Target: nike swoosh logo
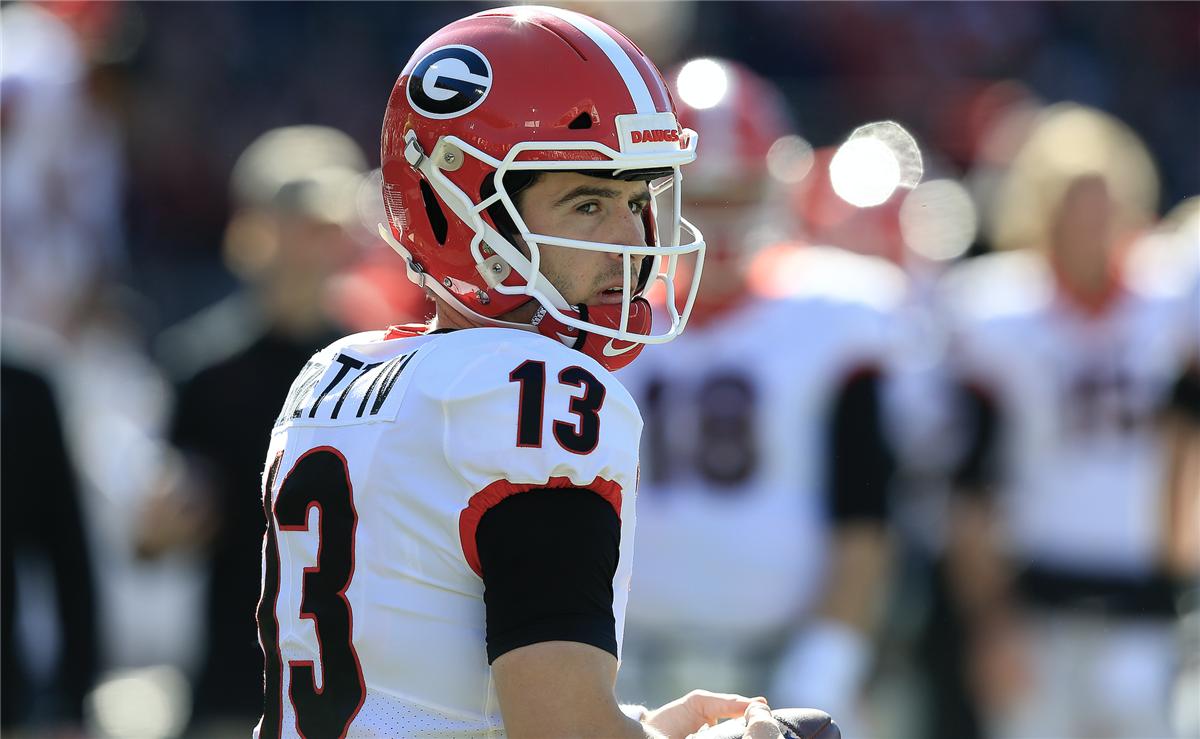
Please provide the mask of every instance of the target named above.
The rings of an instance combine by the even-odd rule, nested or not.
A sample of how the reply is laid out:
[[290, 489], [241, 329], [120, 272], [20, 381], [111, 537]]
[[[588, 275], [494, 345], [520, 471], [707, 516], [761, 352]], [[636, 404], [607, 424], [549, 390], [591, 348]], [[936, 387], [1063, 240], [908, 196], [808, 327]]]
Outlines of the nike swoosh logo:
[[620, 355], [632, 350], [639, 345], [636, 343], [630, 343], [630, 345], [621, 349], [614, 348], [614, 343], [615, 339], [611, 339], [603, 346], [602, 353], [606, 356], [611, 357]]

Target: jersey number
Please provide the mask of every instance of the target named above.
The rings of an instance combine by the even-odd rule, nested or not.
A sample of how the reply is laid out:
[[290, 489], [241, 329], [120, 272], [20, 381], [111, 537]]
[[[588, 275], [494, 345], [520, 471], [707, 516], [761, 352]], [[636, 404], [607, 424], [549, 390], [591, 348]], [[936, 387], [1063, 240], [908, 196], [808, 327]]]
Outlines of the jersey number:
[[312, 661], [289, 661], [289, 697], [294, 708], [298, 733], [306, 739], [341, 739], [364, 702], [366, 689], [358, 656], [352, 642], [352, 611], [346, 595], [354, 569], [354, 537], [357, 519], [346, 461], [339, 452], [328, 447], [319, 447], [301, 456], [283, 481], [273, 505], [271, 498], [283, 453], [276, 457], [268, 474], [264, 503], [268, 521], [263, 596], [258, 612], [260, 635], [266, 658], [265, 671], [266, 704], [260, 736], [276, 738], [281, 735], [283, 695], [283, 663], [278, 644], [279, 626], [275, 609], [281, 585], [278, 531], [308, 531], [308, 511], [314, 507], [319, 511], [317, 560], [315, 567], [304, 567], [299, 617], [312, 620], [319, 646], [321, 683], [318, 688], [316, 670]]
[[[645, 420], [645, 446], [644, 465], [649, 468], [649, 479], [658, 484], [666, 483], [689, 468], [716, 486], [713, 491], [738, 492], [734, 487], [748, 481], [756, 473], [758, 443], [755, 436], [757, 401], [755, 389], [748, 378], [734, 373], [710, 375], [696, 388], [681, 388], [670, 384], [663, 378], [656, 378], [649, 383], [641, 406]], [[695, 420], [694, 434], [674, 433], [668, 426], [668, 417], [689, 402], [691, 406], [688, 417]], [[694, 439], [694, 445], [686, 444], [688, 439]]]
[[[553, 425], [554, 437], [562, 447], [576, 454], [587, 454], [594, 450], [599, 440], [600, 412], [607, 389], [589, 372], [578, 366], [572, 366], [561, 371], [557, 379], [560, 384], [583, 388], [583, 397], [572, 397], [569, 407], [570, 412], [578, 416], [578, 424], [556, 420]], [[541, 448], [545, 400], [546, 370], [544, 361], [527, 360], [510, 373], [510, 381], [520, 383], [516, 446], [521, 447]]]
[[1107, 368], [1097, 367], [1080, 373], [1072, 379], [1069, 390], [1066, 412], [1070, 431], [1079, 436], [1088, 436], [1102, 433], [1117, 434], [1127, 434], [1133, 431], [1150, 415], [1140, 408], [1138, 401], [1140, 388], [1130, 374], [1118, 367]]

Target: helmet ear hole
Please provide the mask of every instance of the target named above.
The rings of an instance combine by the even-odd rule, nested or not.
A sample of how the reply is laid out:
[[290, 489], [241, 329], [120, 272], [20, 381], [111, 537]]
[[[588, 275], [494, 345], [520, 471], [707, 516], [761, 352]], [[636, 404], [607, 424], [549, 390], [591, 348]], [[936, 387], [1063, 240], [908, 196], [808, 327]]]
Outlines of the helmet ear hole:
[[431, 187], [423, 178], [419, 184], [426, 213], [429, 219], [431, 228], [435, 237], [440, 245], [445, 245], [448, 233], [448, 221]]

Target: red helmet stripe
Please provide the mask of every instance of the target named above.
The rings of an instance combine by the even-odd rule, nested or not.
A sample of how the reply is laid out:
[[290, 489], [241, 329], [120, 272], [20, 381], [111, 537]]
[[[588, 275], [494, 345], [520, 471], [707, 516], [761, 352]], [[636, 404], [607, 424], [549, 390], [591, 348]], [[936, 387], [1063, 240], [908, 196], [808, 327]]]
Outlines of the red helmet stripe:
[[616, 40], [586, 17], [580, 14], [551, 7], [538, 8], [570, 24], [589, 37], [606, 55], [622, 77], [634, 103], [638, 114], [652, 114], [658, 112], [648, 86], [634, 62]]

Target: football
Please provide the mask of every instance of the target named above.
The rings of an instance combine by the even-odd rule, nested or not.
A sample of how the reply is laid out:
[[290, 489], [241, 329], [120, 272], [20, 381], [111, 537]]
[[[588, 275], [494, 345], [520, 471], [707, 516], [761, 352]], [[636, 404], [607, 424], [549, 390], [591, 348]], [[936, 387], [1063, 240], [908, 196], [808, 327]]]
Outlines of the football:
[[[785, 739], [841, 739], [840, 730], [829, 714], [817, 709], [805, 708], [772, 710], [772, 715], [779, 724]], [[745, 719], [737, 719], [723, 722], [714, 727], [694, 734], [694, 739], [743, 739], [746, 726]]]

